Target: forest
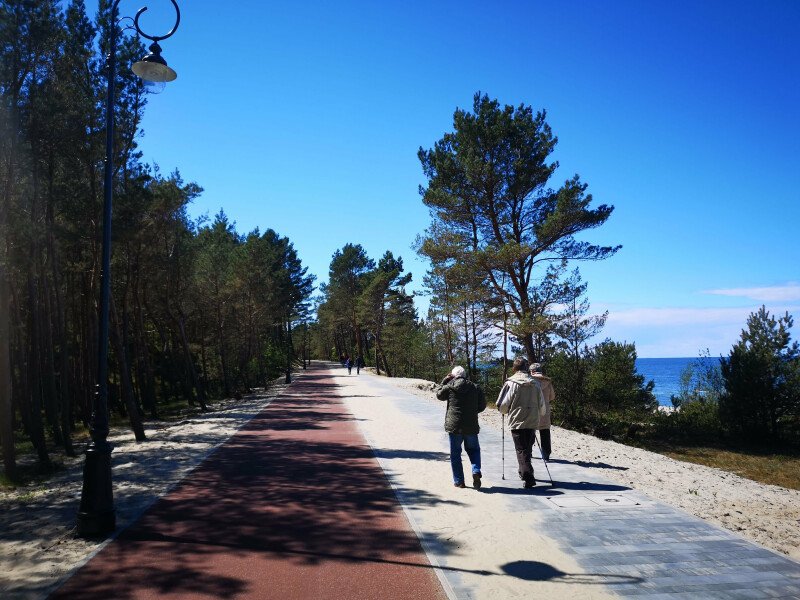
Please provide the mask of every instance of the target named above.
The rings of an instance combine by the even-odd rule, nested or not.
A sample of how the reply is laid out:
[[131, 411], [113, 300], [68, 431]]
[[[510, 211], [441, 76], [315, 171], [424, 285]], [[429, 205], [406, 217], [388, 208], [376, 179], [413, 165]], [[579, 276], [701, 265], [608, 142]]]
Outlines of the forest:
[[[672, 412], [659, 411], [649, 382], [636, 372], [636, 347], [631, 343], [600, 339], [607, 314], [593, 314], [579, 263], [611, 259], [622, 247], [592, 244], [591, 233], [612, 218], [614, 206], [595, 201], [578, 174], [556, 183], [558, 164], [551, 156], [558, 142], [543, 112], [525, 105], [503, 106], [485, 94], [476, 93], [471, 110], [455, 109], [451, 131], [417, 154], [426, 183], [418, 192], [431, 217], [429, 227], [416, 238], [413, 249], [431, 265], [421, 280], [430, 304], [426, 315], [418, 315], [403, 259], [390, 251], [372, 258], [356, 240], [333, 252], [327, 280], [316, 286], [291, 241], [270, 228], [240, 234], [222, 209], [213, 217], [190, 218], [189, 206], [202, 192], [201, 186], [144, 162], [137, 144], [150, 93], [127, 69], [119, 69], [117, 76], [111, 309], [110, 313], [109, 408], [117, 423], [126, 422], [138, 440], [145, 440], [144, 418], [157, 419], [186, 406], [205, 411], [212, 399], [233, 397], [265, 384], [311, 358], [327, 360], [359, 356], [380, 375], [438, 380], [457, 363], [493, 397], [509, 373], [509, 363], [516, 354], [544, 364], [558, 391], [554, 423], [634, 443], [644, 437], [733, 443], [796, 445], [800, 443], [800, 348], [790, 335], [792, 316], [774, 317], [764, 308], [750, 316], [741, 338], [717, 368], [689, 373]], [[108, 1], [90, 19], [81, 0], [0, 2], [0, 437], [6, 479], [18, 478], [17, 453], [34, 452], [42, 469], [51, 463], [51, 453], [76, 454], [75, 439], [85, 440], [97, 379], [104, 154], [105, 47], [108, 39]], [[145, 52], [137, 38], [125, 36], [119, 48], [118, 64], [128, 64]]]
[[[48, 466], [53, 451], [75, 454], [74, 437], [84, 435], [90, 420], [98, 365], [98, 314], [105, 144], [104, 107], [106, 88], [103, 72], [109, 7], [105, 1], [94, 19], [88, 18], [83, 2], [28, 1], [2, 3], [0, 13], [0, 282], [0, 431], [5, 475], [12, 480], [17, 474], [16, 447], [33, 449], [41, 466]], [[183, 181], [178, 170], [164, 175], [155, 164], [145, 164], [136, 146], [149, 93], [129, 69], [117, 69], [114, 194], [109, 369], [109, 412], [126, 421], [138, 440], [144, 440], [143, 417], [156, 418], [182, 404], [205, 410], [210, 397], [228, 397], [264, 383], [289, 369], [293, 344], [303, 344], [291, 335], [307, 318], [313, 283], [290, 241], [271, 229], [240, 234], [222, 211], [213, 218], [190, 219], [187, 206], [203, 191], [197, 183]], [[120, 45], [118, 64], [129, 64], [146, 52], [138, 39], [126, 36]]]

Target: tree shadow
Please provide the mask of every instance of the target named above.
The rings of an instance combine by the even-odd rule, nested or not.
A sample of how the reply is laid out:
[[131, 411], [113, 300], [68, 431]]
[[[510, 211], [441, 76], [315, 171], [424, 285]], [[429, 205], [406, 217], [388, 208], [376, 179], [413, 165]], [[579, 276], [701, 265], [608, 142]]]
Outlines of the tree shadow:
[[[295, 391], [270, 404], [213, 453], [166, 496], [158, 500], [130, 529], [124, 531], [52, 596], [56, 598], [116, 598], [122, 600], [150, 594], [198, 595], [200, 587], [210, 596], [225, 598], [252, 591], [264, 580], [245, 571], [220, 566], [256, 561], [266, 569], [302, 573], [313, 565], [335, 563], [336, 573], [357, 572], [360, 563], [386, 564], [401, 570], [403, 580], [417, 576], [421, 569], [429, 573], [420, 542], [407, 523], [395, 495], [412, 499], [416, 505], [429, 506], [454, 502], [422, 489], [398, 488], [393, 490], [372, 451], [352, 424], [353, 419], [342, 403], [325, 394], [319, 395], [307, 376], [295, 383]], [[441, 459], [444, 453], [416, 453], [401, 450], [387, 452], [386, 456]], [[438, 540], [445, 553], [453, 551], [454, 542]]]
[[629, 469], [628, 467], [617, 466], [602, 462], [574, 461], [570, 461], [562, 459], [554, 459], [550, 458], [547, 463], [558, 464], [566, 464], [589, 468], [599, 468], [616, 470], [625, 471]]
[[551, 496], [562, 495], [566, 492], [572, 492], [576, 491], [587, 492], [619, 492], [632, 490], [632, 488], [620, 485], [591, 482], [566, 482], [555, 480], [551, 483], [548, 479], [537, 479], [537, 485], [533, 488], [523, 488], [521, 480], [517, 486], [505, 485], [494, 485], [481, 489], [486, 493], [500, 493], [514, 495]]
[[599, 573], [566, 573], [546, 563], [535, 561], [515, 561], [501, 566], [502, 571], [510, 576], [527, 581], [553, 581], [573, 584], [590, 585], [612, 585], [627, 584], [625, 585], [644, 583], [644, 579], [640, 577], [623, 575]]
[[580, 481], [578, 482], [567, 482], [554, 480], [553, 483], [552, 488], [563, 490], [593, 492], [615, 492], [628, 491], [632, 489], [631, 487], [616, 484]]
[[504, 484], [487, 486], [481, 488], [481, 493], [494, 494], [500, 493], [500, 494], [524, 496], [546, 496], [563, 495], [563, 493], [553, 489], [548, 483], [543, 485], [537, 483], [537, 486], [533, 488], [523, 488], [521, 481], [518, 485], [513, 486]]
[[449, 461], [449, 454], [445, 452], [433, 451], [419, 451], [403, 449], [374, 449], [376, 457], [388, 459], [416, 459], [440, 461]]

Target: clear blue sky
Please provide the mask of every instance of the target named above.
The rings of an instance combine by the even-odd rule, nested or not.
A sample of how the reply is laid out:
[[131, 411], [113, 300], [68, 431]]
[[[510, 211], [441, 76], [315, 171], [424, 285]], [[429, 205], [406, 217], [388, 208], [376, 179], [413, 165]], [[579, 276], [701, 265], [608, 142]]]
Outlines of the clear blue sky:
[[[478, 89], [503, 103], [544, 108], [559, 142], [555, 156], [562, 164], [553, 185], [578, 172], [597, 202], [617, 207], [608, 224], [584, 238], [624, 247], [612, 260], [580, 266], [594, 311], [611, 311], [603, 337], [636, 342], [640, 357], [695, 356], [700, 349], [727, 354], [750, 312], [763, 303], [774, 313], [788, 310], [800, 320], [800, 37], [800, 3], [795, 0], [634, 1], [378, 2], [213, 2], [182, 1], [183, 20], [176, 35], [162, 43], [165, 58], [179, 73], [178, 80], [148, 104], [141, 143], [145, 158], [200, 184], [206, 190], [191, 212], [212, 216], [222, 207], [241, 232], [270, 227], [291, 239], [305, 265], [324, 282], [332, 253], [348, 242], [361, 243], [376, 260], [387, 249], [402, 256], [417, 289], [426, 268], [409, 247], [430, 221], [416, 189], [424, 180], [416, 153], [450, 131], [455, 107], [469, 108]], [[168, 0], [146, 0], [150, 9], [141, 22], [146, 31], [172, 26]], [[140, 3], [124, 0], [121, 14], [134, 14]]]

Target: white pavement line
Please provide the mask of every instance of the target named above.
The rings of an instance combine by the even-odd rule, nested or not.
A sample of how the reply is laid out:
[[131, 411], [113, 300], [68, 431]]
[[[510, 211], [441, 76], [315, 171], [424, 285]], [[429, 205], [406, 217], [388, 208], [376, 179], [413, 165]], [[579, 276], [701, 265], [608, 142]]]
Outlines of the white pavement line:
[[[383, 458], [380, 457], [376, 451], [376, 445], [371, 437], [360, 423], [357, 422], [357, 428], [369, 445], [389, 484], [392, 489], [394, 495], [401, 507], [405, 516], [418, 539], [446, 594], [450, 600], [458, 600], [458, 597], [452, 587], [444, 572], [443, 567], [435, 556], [435, 551], [423, 537], [421, 528], [409, 510], [403, 502], [402, 497], [389, 472], [388, 466]], [[345, 399], [340, 397], [341, 401]]]

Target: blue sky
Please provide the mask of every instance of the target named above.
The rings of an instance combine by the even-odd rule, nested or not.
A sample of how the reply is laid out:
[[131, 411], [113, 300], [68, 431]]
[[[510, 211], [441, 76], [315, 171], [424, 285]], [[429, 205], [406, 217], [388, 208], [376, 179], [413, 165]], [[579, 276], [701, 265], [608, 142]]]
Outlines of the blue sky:
[[[332, 253], [348, 242], [361, 243], [376, 260], [387, 249], [402, 257], [418, 288], [426, 266], [409, 247], [430, 221], [416, 189], [425, 182], [416, 154], [450, 131], [455, 107], [470, 108], [473, 94], [479, 90], [505, 104], [524, 103], [548, 111], [548, 121], [560, 140], [554, 157], [561, 162], [554, 186], [578, 172], [598, 203], [613, 204], [616, 210], [607, 224], [583, 237], [594, 242], [624, 245], [619, 254], [604, 262], [580, 265], [594, 310], [611, 312], [602, 337], [636, 342], [640, 357], [695, 356], [701, 348], [727, 355], [750, 313], [763, 303], [775, 314], [787, 310], [800, 319], [800, 191], [800, 43], [800, 3], [794, 0], [740, 1], [494, 2], [255, 2], [221, 3], [182, 1], [182, 22], [174, 37], [162, 43], [165, 56], [180, 78], [148, 103], [141, 145], [146, 158], [205, 187], [191, 214], [212, 216], [222, 207], [241, 232], [270, 227], [291, 239], [305, 265], [324, 282]], [[171, 5], [165, 0], [147, 0], [150, 9], [140, 23], [153, 33], [171, 27]], [[133, 14], [140, 4], [124, 0], [121, 14]]]

